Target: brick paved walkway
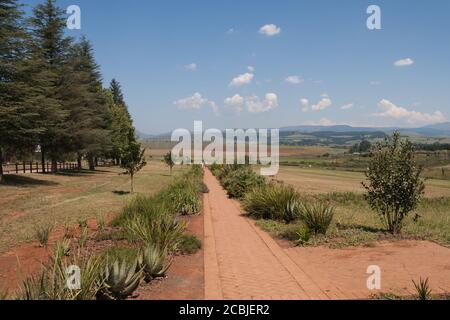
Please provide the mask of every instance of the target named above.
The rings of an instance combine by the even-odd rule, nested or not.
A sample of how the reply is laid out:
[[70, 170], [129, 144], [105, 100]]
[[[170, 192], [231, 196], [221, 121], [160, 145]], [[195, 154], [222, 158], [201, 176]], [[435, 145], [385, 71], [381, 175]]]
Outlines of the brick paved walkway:
[[211, 192], [204, 195], [205, 226], [205, 298], [209, 300], [219, 299], [234, 300], [269, 299], [288, 299], [292, 300], [305, 299], [366, 299], [378, 292], [367, 290], [367, 267], [371, 265], [381, 266], [382, 274], [382, 292], [391, 292], [408, 296], [416, 294], [411, 280], [428, 277], [434, 294], [450, 292], [450, 249], [425, 241], [405, 241], [381, 242], [370, 248], [358, 247], [339, 250], [322, 247], [316, 248], [282, 248], [266, 233], [260, 230], [251, 219], [244, 217], [238, 202], [229, 199], [220, 185], [210, 172], [205, 171], [205, 181]]
[[218, 182], [208, 170], [205, 174], [205, 181], [211, 193], [205, 195], [205, 299], [243, 300], [260, 299], [327, 299], [328, 297], [286, 254], [271, 237], [258, 229], [251, 220], [243, 217], [238, 202], [230, 200]]

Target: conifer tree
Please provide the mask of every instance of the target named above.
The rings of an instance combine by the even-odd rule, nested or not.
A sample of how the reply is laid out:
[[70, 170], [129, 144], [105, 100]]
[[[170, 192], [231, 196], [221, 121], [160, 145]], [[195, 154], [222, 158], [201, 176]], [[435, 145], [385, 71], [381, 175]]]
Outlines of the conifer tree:
[[32, 77], [30, 77], [30, 85], [33, 89], [33, 104], [40, 106], [38, 111], [41, 123], [44, 128], [43, 133], [39, 135], [39, 141], [42, 157], [42, 168], [45, 172], [45, 156], [49, 156], [52, 162], [52, 173], [57, 170], [57, 162], [67, 149], [70, 132], [67, 120], [70, 112], [64, 108], [63, 99], [64, 93], [70, 85], [70, 70], [67, 62], [72, 39], [64, 36], [64, 30], [66, 23], [64, 16], [64, 11], [57, 7], [54, 0], [47, 0], [42, 4], [38, 4], [33, 10], [33, 14], [29, 21], [32, 35], [31, 50], [31, 58], [29, 62], [29, 66]]
[[26, 150], [32, 150], [36, 142], [33, 138], [41, 131], [36, 118], [37, 115], [33, 107], [28, 100], [29, 88], [26, 82], [25, 67], [24, 62], [27, 56], [26, 44], [28, 40], [23, 23], [23, 17], [19, 5], [16, 0], [0, 0], [0, 183], [3, 178], [3, 162], [6, 154]]

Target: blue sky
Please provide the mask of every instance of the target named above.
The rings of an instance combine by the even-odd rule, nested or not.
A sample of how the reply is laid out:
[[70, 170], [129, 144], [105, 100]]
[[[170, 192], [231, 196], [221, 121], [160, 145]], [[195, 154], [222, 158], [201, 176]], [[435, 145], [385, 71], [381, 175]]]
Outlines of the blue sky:
[[[206, 127], [213, 128], [258, 127], [278, 127], [303, 124], [343, 124], [373, 126], [406, 126], [414, 127], [450, 120], [450, 42], [448, 38], [450, 30], [450, 0], [420, 1], [399, 0], [389, 1], [341, 0], [244, 1], [180, 0], [176, 1], [120, 0], [57, 1], [62, 8], [76, 3], [81, 9], [82, 27], [81, 31], [67, 31], [72, 37], [84, 34], [92, 41], [106, 84], [114, 77], [121, 82], [130, 111], [139, 130], [151, 133], [166, 132], [176, 128], [192, 128], [194, 120], [203, 120]], [[381, 8], [382, 30], [367, 30], [367, 7], [373, 3]], [[40, 1], [28, 0], [26, 4], [34, 4]]]

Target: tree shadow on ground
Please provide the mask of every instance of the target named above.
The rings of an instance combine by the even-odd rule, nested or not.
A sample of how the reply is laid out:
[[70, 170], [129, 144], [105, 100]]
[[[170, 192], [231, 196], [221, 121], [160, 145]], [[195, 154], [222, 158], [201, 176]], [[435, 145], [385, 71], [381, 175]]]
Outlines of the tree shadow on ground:
[[27, 176], [21, 175], [5, 175], [3, 181], [1, 185], [9, 186], [22, 187], [43, 186], [55, 186], [60, 184], [58, 183], [53, 181], [43, 180], [38, 179]]
[[112, 192], [114, 193], [113, 194], [121, 196], [128, 195], [131, 193], [128, 191], [116, 190]]

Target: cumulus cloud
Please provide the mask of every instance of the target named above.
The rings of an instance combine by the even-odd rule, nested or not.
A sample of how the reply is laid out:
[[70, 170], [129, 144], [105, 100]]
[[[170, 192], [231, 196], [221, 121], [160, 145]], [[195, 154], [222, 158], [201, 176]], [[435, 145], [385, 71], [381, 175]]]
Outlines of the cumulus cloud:
[[242, 112], [244, 103], [245, 103], [245, 99], [241, 96], [238, 94], [237, 94], [232, 97], [226, 98], [224, 102], [225, 106], [225, 107], [229, 108], [233, 110], [238, 114], [239, 114]]
[[308, 99], [304, 98], [300, 100], [301, 106], [303, 112], [314, 111], [318, 112], [326, 109], [332, 105], [332, 101], [328, 96], [327, 94], [322, 94], [321, 96], [322, 98], [315, 104], [311, 105]]
[[395, 119], [402, 119], [411, 124], [419, 124], [423, 125], [430, 124], [446, 122], [447, 120], [443, 113], [439, 111], [437, 111], [432, 114], [428, 113], [424, 113], [416, 111], [411, 111], [403, 107], [398, 106], [386, 99], [384, 99], [379, 102], [378, 106], [385, 111], [384, 112], [375, 114], [376, 116]]
[[248, 66], [247, 68], [250, 73], [254, 73], [255, 72], [255, 68], [252, 66]]
[[309, 109], [309, 100], [305, 98], [302, 98], [300, 101], [301, 107], [303, 112], [307, 112]]
[[354, 104], [352, 103], [348, 103], [350, 104], [346, 104], [342, 106], [341, 105], [341, 110], [348, 110], [353, 108], [354, 106]]
[[261, 100], [258, 96], [254, 96], [248, 97], [245, 99], [247, 108], [250, 113], [262, 113], [267, 112], [278, 107], [278, 98], [276, 94], [274, 93], [267, 93], [264, 100]]
[[203, 97], [200, 93], [196, 92], [192, 96], [175, 101], [174, 103], [180, 111], [181, 110], [186, 110], [191, 109], [198, 110], [205, 106], [211, 108], [215, 114], [218, 114], [219, 110], [218, 106], [215, 102]]
[[311, 110], [314, 111], [321, 111], [326, 109], [332, 105], [332, 100], [329, 98], [327, 97], [323, 97], [318, 103], [311, 106]]
[[404, 58], [406, 59], [401, 59], [394, 62], [394, 66], [398, 67], [402, 67], [409, 66], [414, 64], [414, 61], [410, 58]]
[[292, 84], [296, 85], [294, 84], [299, 84], [304, 83], [304, 80], [299, 77], [300, 76], [293, 75], [292, 76], [288, 76], [285, 80], [286, 83]]
[[195, 63], [190, 63], [192, 64], [185, 65], [185, 69], [189, 71], [196, 71], [197, 69], [197, 64]]
[[254, 77], [254, 74], [252, 73], [247, 72], [247, 73], [239, 75], [232, 80], [229, 86], [233, 87], [237, 87], [246, 85], [251, 83]]
[[281, 28], [273, 24], [266, 24], [260, 28], [259, 33], [264, 35], [270, 37], [277, 35], [281, 33]]

